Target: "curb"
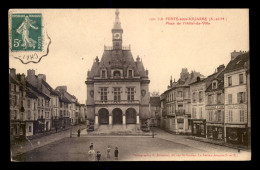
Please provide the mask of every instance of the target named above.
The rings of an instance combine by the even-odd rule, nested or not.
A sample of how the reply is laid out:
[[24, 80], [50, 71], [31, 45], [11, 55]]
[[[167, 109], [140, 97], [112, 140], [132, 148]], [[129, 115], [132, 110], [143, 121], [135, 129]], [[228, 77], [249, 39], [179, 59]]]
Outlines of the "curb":
[[212, 144], [216, 145], [230, 148], [237, 149], [245, 151], [250, 152], [250, 149], [245, 148], [241, 147], [238, 147], [225, 144], [216, 143], [208, 141], [204, 141], [202, 140], [189, 137], [186, 138], [192, 140], [193, 140], [206, 143]]

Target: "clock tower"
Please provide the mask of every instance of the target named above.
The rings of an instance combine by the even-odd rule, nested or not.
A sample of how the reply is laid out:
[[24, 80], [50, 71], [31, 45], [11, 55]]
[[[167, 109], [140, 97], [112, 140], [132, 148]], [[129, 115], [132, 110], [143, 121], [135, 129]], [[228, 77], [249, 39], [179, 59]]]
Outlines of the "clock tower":
[[113, 29], [112, 30], [112, 37], [113, 45], [113, 49], [120, 50], [122, 50], [122, 39], [123, 29], [121, 27], [121, 23], [119, 19], [119, 10], [117, 9], [115, 13], [116, 15]]

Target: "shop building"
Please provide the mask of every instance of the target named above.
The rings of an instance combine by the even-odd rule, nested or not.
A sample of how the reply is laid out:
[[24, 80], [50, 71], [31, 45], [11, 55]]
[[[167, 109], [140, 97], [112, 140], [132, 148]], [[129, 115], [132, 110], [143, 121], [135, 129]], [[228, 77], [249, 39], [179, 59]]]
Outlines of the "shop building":
[[165, 129], [177, 133], [175, 134], [184, 133], [188, 134], [191, 133], [191, 124], [190, 120], [191, 116], [191, 105], [190, 84], [196, 81], [197, 76], [203, 77], [205, 77], [198, 72], [194, 71], [193, 70], [190, 74], [187, 69], [188, 68], [183, 68], [178, 81], [173, 83], [171, 78], [170, 82], [170, 86], [169, 84], [168, 89], [162, 94], [165, 95], [165, 113], [161, 115], [163, 118], [162, 125]]
[[247, 64], [249, 61], [249, 52], [237, 52], [235, 51], [231, 53], [231, 60], [228, 64], [225, 70], [224, 75], [225, 102], [225, 125], [226, 129], [225, 133], [226, 139], [224, 140], [228, 143], [243, 145], [248, 146], [248, 119], [250, 112], [248, 115], [248, 102], [247, 71]]
[[206, 137], [206, 119], [207, 115], [205, 107], [208, 98], [205, 98], [205, 92], [208, 87], [211, 86], [212, 82], [211, 81], [220, 74], [221, 74], [224, 68], [225, 68], [224, 65], [220, 65], [213, 74], [212, 74], [207, 77], [202, 79], [199, 77], [197, 77], [197, 81], [194, 82], [190, 84], [191, 102], [191, 107], [192, 113], [191, 117], [192, 125], [192, 135], [195, 136], [202, 137]]
[[220, 65], [217, 72], [221, 72], [213, 79], [212, 79], [210, 84], [206, 90], [205, 93], [206, 105], [205, 110], [206, 108], [206, 120], [207, 134], [206, 134], [208, 139], [219, 140], [223, 140], [223, 142], [225, 137], [224, 130], [224, 111], [225, 113], [224, 100], [225, 95], [224, 92], [224, 73], [225, 67], [224, 65]]

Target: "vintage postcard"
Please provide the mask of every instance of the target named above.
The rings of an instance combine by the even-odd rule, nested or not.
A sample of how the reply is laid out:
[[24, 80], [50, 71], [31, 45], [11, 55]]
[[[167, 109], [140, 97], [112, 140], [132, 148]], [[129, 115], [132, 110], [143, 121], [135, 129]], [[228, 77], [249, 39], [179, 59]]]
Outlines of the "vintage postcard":
[[10, 9], [8, 13], [9, 43], [9, 83], [11, 162], [79, 161], [224, 161], [251, 161], [251, 133], [249, 31], [249, 9], [114, 9]]

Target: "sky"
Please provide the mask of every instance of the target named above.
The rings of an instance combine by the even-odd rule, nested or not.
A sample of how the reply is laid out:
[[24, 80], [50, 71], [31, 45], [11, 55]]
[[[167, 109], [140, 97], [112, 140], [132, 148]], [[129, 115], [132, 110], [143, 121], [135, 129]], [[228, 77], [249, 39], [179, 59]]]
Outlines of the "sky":
[[[181, 68], [187, 68], [190, 73], [193, 70], [199, 72], [205, 76], [212, 74], [218, 66], [222, 64], [227, 65], [231, 58], [230, 53], [235, 50], [249, 51], [249, 15], [247, 9], [119, 9], [119, 16], [123, 33], [123, 46], [131, 45], [131, 51], [135, 60], [138, 55], [141, 58], [145, 68], [149, 70], [150, 92], [157, 91], [161, 94], [167, 89], [171, 77], [177, 81], [180, 76]], [[47, 82], [54, 88], [61, 85], [66, 85], [69, 93], [77, 97], [80, 103], [86, 103], [86, 83], [87, 71], [91, 69], [92, 65], [97, 55], [101, 59], [104, 49], [104, 45], [108, 46], [112, 46], [112, 35], [111, 31], [115, 17], [115, 9], [42, 9], [38, 10], [28, 9], [25, 11], [19, 9], [15, 12], [20, 13], [28, 12], [33, 13], [42, 13], [43, 21], [43, 25], [51, 39], [51, 44], [49, 48], [49, 54], [38, 63], [23, 64], [18, 60], [9, 55], [9, 68], [16, 68], [16, 72], [27, 74], [27, 69], [34, 69], [37, 74], [45, 74]], [[204, 18], [208, 20], [198, 20], [194, 22], [205, 23], [198, 25], [185, 25], [181, 19], [189, 17]], [[178, 20], [171, 20], [178, 16]], [[219, 19], [209, 21], [210, 18]], [[157, 20], [160, 18], [164, 20]]]

